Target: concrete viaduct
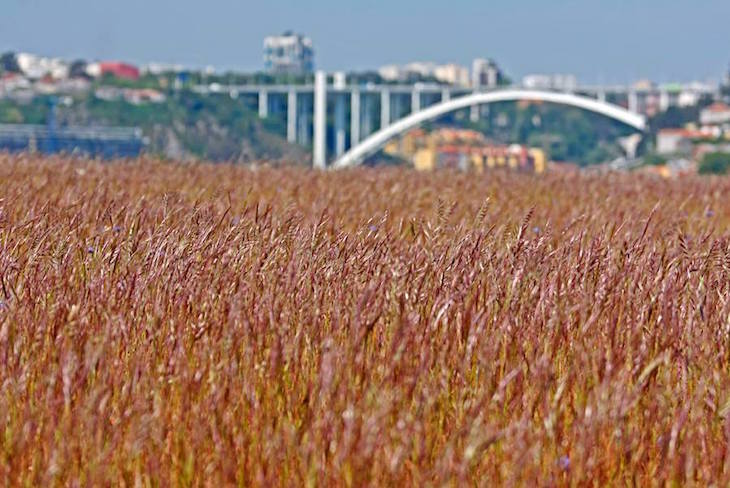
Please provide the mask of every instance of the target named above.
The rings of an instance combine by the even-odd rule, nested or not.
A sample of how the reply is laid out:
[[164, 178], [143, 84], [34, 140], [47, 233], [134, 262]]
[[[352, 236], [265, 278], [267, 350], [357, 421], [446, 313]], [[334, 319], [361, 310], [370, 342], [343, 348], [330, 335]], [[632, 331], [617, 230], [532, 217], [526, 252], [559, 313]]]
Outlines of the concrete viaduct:
[[[645, 117], [635, 112], [636, 94], [627, 92], [629, 109], [607, 102], [605, 94], [620, 92], [621, 87], [580, 87], [571, 93], [513, 88], [484, 91], [475, 91], [468, 88], [433, 84], [393, 85], [378, 85], [374, 84], [346, 85], [344, 74], [336, 74], [330, 85], [325, 72], [317, 71], [313, 85], [246, 85], [232, 86], [212, 85], [195, 87], [199, 93], [226, 93], [231, 96], [256, 95], [259, 117], [269, 117], [273, 96], [286, 99], [286, 135], [289, 142], [313, 146], [313, 165], [317, 168], [342, 168], [357, 165], [381, 148], [390, 140], [425, 122], [433, 120], [452, 112], [469, 109], [472, 122], [480, 118], [480, 106], [504, 101], [537, 101], [575, 107], [609, 117], [642, 132], [646, 129]], [[334, 133], [334, 157], [327, 156], [327, 120], [329, 104], [333, 104]], [[347, 105], [349, 101], [349, 147], [347, 147]], [[372, 118], [379, 118], [379, 127], [374, 131]]]

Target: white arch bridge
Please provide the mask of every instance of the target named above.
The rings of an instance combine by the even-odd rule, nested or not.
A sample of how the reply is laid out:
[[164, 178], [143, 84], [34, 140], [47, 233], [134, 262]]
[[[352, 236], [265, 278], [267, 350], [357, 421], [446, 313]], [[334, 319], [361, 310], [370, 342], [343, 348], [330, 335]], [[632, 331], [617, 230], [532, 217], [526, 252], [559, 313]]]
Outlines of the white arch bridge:
[[[348, 84], [344, 73], [336, 73], [329, 83], [326, 72], [316, 72], [313, 84], [297, 85], [200, 85], [194, 89], [203, 94], [227, 94], [234, 98], [241, 96], [256, 99], [260, 118], [284, 113], [287, 141], [313, 147], [312, 162], [316, 168], [341, 168], [359, 164], [393, 138], [420, 124], [452, 112], [469, 108], [471, 121], [479, 121], [481, 105], [504, 101], [538, 101], [576, 107], [615, 119], [641, 132], [645, 130], [646, 122], [643, 116], [637, 113], [640, 105], [638, 93], [619, 87], [579, 86], [571, 93], [517, 89], [496, 89], [475, 92], [472, 88], [426, 83], [397, 85], [387, 84]], [[605, 100], [609, 97], [627, 102], [628, 110]], [[328, 157], [328, 147], [332, 149], [332, 158]], [[332, 126], [328, 126], [328, 113], [331, 117]], [[328, 146], [328, 134], [332, 139]]]
[[509, 101], [536, 101], [571, 106], [603, 115], [618, 121], [642, 132], [646, 129], [646, 121], [644, 116], [627, 110], [622, 107], [602, 101], [569, 93], [563, 93], [529, 90], [501, 90], [484, 93], [476, 93], [445, 101], [413, 113], [377, 131], [358, 144], [352, 147], [335, 161], [332, 166], [336, 169], [358, 165], [367, 157], [379, 150], [390, 140], [425, 122], [431, 121], [451, 112], [485, 104]]

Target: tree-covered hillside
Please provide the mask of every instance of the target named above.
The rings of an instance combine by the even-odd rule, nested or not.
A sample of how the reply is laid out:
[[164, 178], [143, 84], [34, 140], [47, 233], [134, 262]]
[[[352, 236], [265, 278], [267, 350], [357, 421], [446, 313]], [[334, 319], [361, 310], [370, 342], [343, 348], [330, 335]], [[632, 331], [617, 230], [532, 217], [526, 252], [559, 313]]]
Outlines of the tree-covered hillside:
[[[200, 158], [212, 160], [239, 161], [270, 159], [283, 159], [306, 162], [310, 154], [305, 148], [287, 143], [282, 136], [286, 132], [282, 122], [275, 119], [261, 120], [250, 106], [250, 101], [242, 98], [235, 99], [222, 95], [200, 95], [188, 90], [167, 91], [165, 100], [159, 103], [144, 103], [134, 104], [122, 99], [104, 100], [95, 96], [93, 89], [85, 94], [72, 97], [62, 97], [56, 108], [58, 125], [101, 126], [131, 126], [140, 127], [149, 142], [147, 148], [150, 153], [173, 158]], [[28, 101], [0, 100], [0, 123], [45, 124], [48, 118], [52, 100], [47, 96], [40, 96]]]

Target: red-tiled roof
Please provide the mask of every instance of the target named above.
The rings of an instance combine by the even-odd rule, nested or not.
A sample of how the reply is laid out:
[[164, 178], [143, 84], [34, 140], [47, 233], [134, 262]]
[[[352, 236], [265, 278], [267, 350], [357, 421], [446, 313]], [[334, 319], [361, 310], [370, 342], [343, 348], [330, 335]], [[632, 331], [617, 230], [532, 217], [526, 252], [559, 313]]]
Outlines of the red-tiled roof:
[[710, 112], [720, 113], [725, 112], [730, 112], [730, 106], [724, 103], [720, 102], [716, 102], [711, 105], [705, 108], [707, 109], [704, 109]]
[[681, 128], [667, 128], [659, 130], [659, 135], [671, 135], [680, 137], [691, 138], [702, 138], [711, 135], [705, 132], [698, 130], [689, 129]]

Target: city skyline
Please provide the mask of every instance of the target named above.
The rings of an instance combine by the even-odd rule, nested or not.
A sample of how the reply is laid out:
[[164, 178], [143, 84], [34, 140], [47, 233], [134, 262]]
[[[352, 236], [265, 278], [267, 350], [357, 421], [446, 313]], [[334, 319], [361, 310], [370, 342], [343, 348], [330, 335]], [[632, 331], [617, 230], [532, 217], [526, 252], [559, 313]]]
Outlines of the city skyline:
[[10, 0], [0, 21], [0, 50], [32, 51], [42, 55], [94, 59], [121, 59], [139, 63], [168, 62], [194, 67], [211, 65], [220, 70], [263, 70], [262, 43], [265, 36], [291, 29], [313, 38], [316, 67], [330, 71], [375, 69], [386, 64], [415, 61], [456, 62], [468, 66], [473, 57], [494, 57], [514, 79], [535, 72], [562, 72], [575, 74], [582, 82], [623, 83], [649, 77], [657, 82], [720, 79], [730, 60], [730, 37], [723, 24], [730, 15], [730, 4], [716, 0], [705, 0], [688, 5], [684, 2], [648, 0], [639, 5], [629, 1], [557, 2], [494, 2], [486, 6], [470, 0], [453, 1], [448, 12], [443, 12], [443, 2], [406, 0], [393, 5], [378, 0], [365, 5], [321, 0], [303, 5], [297, 2], [277, 0], [263, 5], [238, 5], [226, 0], [210, 0], [203, 9], [191, 1], [129, 2], [77, 0], [72, 8], [47, 0], [24, 1]]

